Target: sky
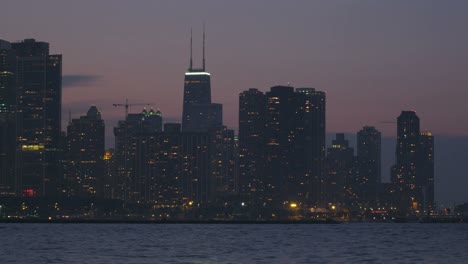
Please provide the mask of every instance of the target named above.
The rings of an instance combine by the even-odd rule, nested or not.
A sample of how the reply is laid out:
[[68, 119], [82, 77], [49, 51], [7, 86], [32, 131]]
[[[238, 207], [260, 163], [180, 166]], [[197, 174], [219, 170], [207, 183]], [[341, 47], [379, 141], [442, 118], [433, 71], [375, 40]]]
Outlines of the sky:
[[[211, 73], [213, 102], [222, 103], [224, 108], [224, 124], [236, 130], [238, 126], [238, 94], [249, 87], [267, 91], [272, 86], [289, 84], [295, 87], [312, 87], [327, 92], [327, 132], [332, 133], [339, 132], [354, 133], [365, 125], [374, 125], [388, 138], [396, 137], [396, 118], [402, 110], [415, 110], [420, 118], [422, 130], [431, 131], [436, 135], [436, 147], [450, 156], [436, 158], [436, 172], [442, 168], [451, 168], [452, 154], [456, 151], [468, 161], [468, 154], [457, 148], [468, 141], [468, 35], [466, 29], [468, 22], [468, 1], [395, 0], [389, 1], [360, 0], [352, 1], [289, 1], [267, 0], [245, 1], [162, 1], [86, 0], [76, 1], [44, 0], [40, 1], [2, 0], [0, 12], [0, 39], [13, 42], [28, 38], [51, 43], [51, 53], [63, 55], [63, 121], [62, 130], [66, 129], [69, 110], [74, 118], [84, 114], [91, 105], [97, 106], [106, 122], [107, 147], [113, 146], [112, 129], [116, 121], [124, 118], [124, 108], [114, 108], [112, 103], [123, 103], [127, 97], [130, 103], [148, 103], [161, 110], [165, 122], [180, 122], [182, 113], [183, 79], [189, 63], [190, 30], [193, 29], [194, 66], [201, 66], [202, 34], [203, 23], [206, 28], [206, 57], [207, 71]], [[452, 182], [439, 196], [448, 201], [468, 200], [468, 173], [460, 167], [451, 174]], [[141, 111], [139, 106], [131, 108], [130, 112]], [[391, 147], [385, 153], [395, 153]], [[455, 181], [466, 183], [461, 187]]]

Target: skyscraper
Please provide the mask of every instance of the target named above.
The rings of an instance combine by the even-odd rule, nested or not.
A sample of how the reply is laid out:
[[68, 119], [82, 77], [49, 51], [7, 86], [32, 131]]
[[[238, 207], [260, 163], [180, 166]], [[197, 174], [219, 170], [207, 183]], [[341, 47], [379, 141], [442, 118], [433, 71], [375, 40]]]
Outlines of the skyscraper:
[[299, 202], [309, 205], [316, 205], [320, 202], [323, 177], [323, 166], [325, 155], [325, 93], [311, 88], [298, 88], [295, 92], [293, 87], [287, 86], [274, 86], [266, 95], [264, 145], [265, 155], [265, 167], [263, 181], [267, 199], [272, 199]]
[[317, 205], [321, 202], [322, 192], [322, 187], [325, 153], [325, 133], [326, 121], [325, 117], [326, 101], [326, 96], [325, 92], [319, 91], [313, 88], [298, 88], [296, 91], [296, 96], [295, 141], [295, 156], [297, 180], [302, 191], [303, 200], [312, 205]]
[[349, 142], [342, 133], [338, 133], [335, 140], [332, 141], [332, 146], [327, 151], [326, 162], [327, 174], [325, 180], [325, 196], [328, 203], [349, 204], [354, 201], [354, 194], [351, 188], [352, 183], [354, 180], [354, 168], [355, 162], [354, 153], [354, 149], [349, 146]]
[[183, 106], [182, 127], [182, 131], [199, 132], [205, 132], [214, 127], [218, 127], [222, 126], [222, 105], [212, 103], [211, 98], [211, 74], [205, 71], [205, 34], [203, 31], [203, 63], [202, 68], [193, 68], [192, 51], [192, 37], [191, 35], [190, 48], [190, 65], [188, 70], [185, 74]]
[[62, 73], [62, 55], [49, 55], [49, 44], [45, 42], [38, 42], [33, 39], [25, 39], [24, 41], [11, 44], [17, 55], [17, 138], [18, 142], [17, 161], [17, 191], [23, 195], [34, 196], [54, 195], [57, 191], [60, 171], [60, 157], [62, 152], [59, 147], [61, 128], [61, 105]]
[[294, 164], [295, 120], [295, 99], [294, 88], [289, 86], [274, 86], [266, 95], [265, 126], [265, 159], [264, 184], [265, 192], [264, 196], [265, 200], [271, 201], [273, 206], [278, 206], [285, 201], [296, 201], [298, 197], [296, 191], [296, 180], [294, 172]]
[[144, 203], [150, 203], [158, 208], [170, 208], [175, 207], [180, 208], [190, 202], [198, 207], [204, 205], [210, 201], [214, 182], [210, 178], [210, 138], [208, 133], [194, 132], [181, 132], [180, 124], [166, 124], [163, 132], [140, 134], [133, 135], [130, 142], [134, 148], [131, 153], [132, 159], [130, 171], [130, 185], [128, 198], [133, 202]]
[[78, 119], [72, 119], [67, 128], [67, 144], [66, 159], [68, 164], [67, 169], [68, 190], [70, 195], [75, 195], [85, 197], [104, 197], [103, 188], [103, 184], [105, 169], [104, 159], [105, 149], [105, 126], [100, 113], [96, 107], [92, 105], [86, 115], [82, 116]]
[[434, 200], [434, 180], [435, 175], [434, 168], [434, 135], [430, 132], [421, 132], [420, 137], [420, 145], [419, 154], [420, 158], [419, 163], [419, 168], [418, 187], [421, 189], [424, 203], [422, 208], [425, 210], [431, 210], [435, 207]]
[[381, 133], [374, 127], [366, 126], [357, 133], [357, 148], [358, 170], [358, 175], [355, 184], [355, 191], [357, 194], [360, 201], [372, 205], [377, 201], [378, 190], [381, 183]]
[[119, 121], [116, 128], [114, 126], [115, 144], [115, 150], [116, 174], [117, 182], [119, 186], [115, 186], [114, 191], [114, 197], [129, 201], [139, 201], [142, 194], [140, 190], [144, 181], [140, 177], [141, 175], [135, 172], [137, 160], [137, 146], [134, 138], [157, 133], [162, 131], [162, 115], [159, 109], [156, 113], [152, 108], [149, 112], [144, 108], [141, 113], [129, 114], [124, 121]]
[[219, 128], [216, 128], [210, 131], [211, 145], [213, 147], [210, 152], [211, 156], [210, 158], [211, 164], [211, 172], [213, 176], [214, 184], [214, 198], [222, 201], [224, 197], [232, 195], [237, 192], [238, 186], [236, 163], [237, 160], [235, 156], [236, 152], [234, 137], [234, 130], [228, 129], [225, 125]]
[[262, 195], [264, 187], [263, 184], [263, 177], [265, 162], [264, 157], [265, 143], [264, 145], [265, 122], [266, 101], [264, 93], [252, 88], [239, 94], [239, 191], [242, 196], [247, 197], [253, 202], [258, 203]]
[[16, 140], [16, 123], [15, 119], [16, 107], [16, 59], [14, 50], [11, 47], [11, 43], [1, 40], [0, 41], [0, 195], [15, 195], [15, 162]]
[[422, 201], [420, 198], [420, 191], [417, 187], [418, 161], [419, 157], [418, 157], [420, 146], [420, 122], [419, 118], [414, 111], [402, 111], [397, 120], [397, 135], [396, 158], [396, 164], [392, 169], [392, 181], [399, 199], [399, 209], [403, 212], [408, 212], [411, 210], [417, 210]]

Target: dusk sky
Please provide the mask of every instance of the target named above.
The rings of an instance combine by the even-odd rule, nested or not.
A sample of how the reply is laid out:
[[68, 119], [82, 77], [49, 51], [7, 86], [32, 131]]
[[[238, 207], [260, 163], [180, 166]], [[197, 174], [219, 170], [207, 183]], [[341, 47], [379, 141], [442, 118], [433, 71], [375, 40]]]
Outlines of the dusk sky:
[[[165, 122], [180, 122], [182, 113], [183, 77], [189, 63], [190, 27], [193, 31], [195, 67], [201, 65], [202, 34], [203, 22], [206, 26], [206, 51], [207, 69], [212, 75], [212, 89], [213, 101], [224, 105], [224, 123], [236, 130], [238, 126], [238, 93], [252, 87], [266, 91], [272, 86], [290, 84], [295, 87], [314, 87], [327, 93], [327, 131], [354, 133], [365, 125], [374, 125], [387, 137], [395, 137], [396, 131], [396, 118], [402, 110], [415, 110], [420, 118], [422, 130], [431, 130], [437, 137], [468, 138], [468, 14], [468, 0], [430, 1], [234, 1], [2, 1], [0, 12], [0, 38], [13, 42], [28, 38], [49, 42], [53, 54], [63, 54], [63, 120], [67, 121], [70, 109], [74, 118], [84, 114], [90, 105], [96, 105], [105, 120], [109, 146], [113, 145], [112, 129], [116, 121], [124, 117], [124, 108], [113, 108], [112, 103], [123, 103], [127, 97], [131, 103], [150, 103], [161, 110]], [[444, 191], [456, 193], [448, 200], [467, 199], [466, 187], [452, 190], [458, 183], [452, 183], [452, 187], [446, 185]], [[467, 174], [459, 168], [453, 177], [467, 182]], [[141, 107], [133, 107], [130, 112], [140, 111]], [[449, 164], [436, 165], [436, 170]], [[62, 129], [67, 129], [64, 121]]]

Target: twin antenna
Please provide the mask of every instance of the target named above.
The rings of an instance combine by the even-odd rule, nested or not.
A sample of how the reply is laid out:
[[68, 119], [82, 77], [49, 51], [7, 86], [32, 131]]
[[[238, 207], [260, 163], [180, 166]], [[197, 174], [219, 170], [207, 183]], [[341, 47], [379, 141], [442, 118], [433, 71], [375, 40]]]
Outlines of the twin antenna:
[[[203, 25], [203, 42], [202, 57], [203, 55], [202, 64], [202, 70], [205, 71], [205, 25]], [[193, 44], [192, 37], [192, 30], [191, 28], [190, 37], [190, 62], [189, 71], [191, 71], [193, 70], [193, 66], [192, 49]]]

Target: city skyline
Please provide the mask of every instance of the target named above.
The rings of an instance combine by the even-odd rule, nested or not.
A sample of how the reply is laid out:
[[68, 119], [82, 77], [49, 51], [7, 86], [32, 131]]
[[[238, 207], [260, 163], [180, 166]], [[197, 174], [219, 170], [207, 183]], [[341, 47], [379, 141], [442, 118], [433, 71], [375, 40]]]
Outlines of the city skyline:
[[[116, 180], [103, 162], [115, 155], [108, 152], [104, 155], [104, 122], [96, 106], [90, 107], [86, 116], [69, 120], [66, 134], [53, 133], [48, 131], [60, 131], [59, 117], [61, 105], [62, 55], [49, 55], [49, 43], [27, 39], [11, 44], [1, 39], [2, 49], [2, 128], [9, 128], [8, 116], [16, 111], [18, 154], [15, 160], [19, 172], [30, 170], [28, 178], [18, 172], [14, 185], [17, 193], [27, 197], [52, 197], [60, 189], [60, 193], [84, 198], [90, 195], [103, 198], [120, 199], [126, 202], [164, 202], [155, 208], [174, 208], [179, 202], [182, 207], [195, 202], [204, 206], [221, 201], [238, 192], [236, 145], [234, 141], [234, 131], [229, 129], [207, 109], [206, 113], [198, 112], [211, 104], [210, 74], [205, 71], [205, 58], [201, 69], [193, 68], [191, 55], [189, 71], [185, 74], [184, 101], [190, 111], [184, 112], [184, 122], [194, 118], [196, 126], [183, 128], [180, 123], [165, 123], [164, 127], [171, 127], [161, 134], [163, 125], [161, 112], [153, 109], [135, 114], [128, 112], [129, 103], [113, 105], [125, 107], [126, 119], [113, 128], [116, 139]], [[312, 88], [296, 88], [289, 86], [273, 86], [261, 101], [258, 96], [264, 94], [251, 88], [239, 94], [239, 123], [247, 136], [239, 139], [240, 143], [251, 142], [241, 147], [240, 157], [256, 151], [260, 146], [250, 139], [259, 138], [264, 151], [265, 167], [255, 162], [245, 167], [257, 167], [253, 171], [264, 171], [260, 181], [261, 199], [277, 209], [283, 199], [288, 199], [292, 208], [297, 207], [296, 200], [308, 206], [323, 206], [324, 202], [332, 209], [384, 203], [387, 207], [396, 203], [402, 212], [410, 209], [417, 213], [434, 207], [434, 137], [430, 131], [421, 132], [419, 116], [413, 111], [403, 110], [397, 120], [396, 164], [392, 168], [392, 180], [381, 188], [372, 183], [380, 183], [380, 164], [381, 140], [380, 132], [373, 127], [365, 126], [358, 134], [358, 159], [342, 132], [338, 134], [327, 152], [324, 172], [321, 164], [325, 157], [325, 93]], [[46, 172], [49, 165], [43, 162], [46, 153], [61, 153], [64, 147], [64, 164], [58, 154], [48, 164], [57, 164], [57, 171]], [[180, 162], [171, 163], [173, 174], [169, 175], [162, 164], [168, 164], [167, 153]], [[151, 183], [161, 176], [177, 179], [171, 185]], [[153, 196], [163, 190], [178, 190], [181, 182], [190, 183], [180, 191]], [[371, 155], [360, 156], [360, 148], [367, 144]], [[359, 136], [363, 130], [371, 131], [366, 140]], [[369, 198], [368, 194], [378, 191], [382, 198]], [[163, 146], [171, 140], [167, 136], [177, 138], [171, 147]], [[63, 170], [66, 182], [63, 186], [58, 173]], [[34, 180], [37, 184], [24, 185], [25, 179]], [[254, 129], [251, 125], [260, 121], [265, 123]], [[11, 83], [11, 76], [16, 76], [17, 87]], [[2, 142], [12, 136], [7, 133], [2, 135]], [[114, 196], [114, 191], [122, 190], [123, 196]], [[10, 107], [12, 96], [16, 96], [14, 107]], [[111, 192], [103, 190], [112, 182]], [[7, 149], [6, 158], [14, 153]], [[42, 120], [54, 121], [49, 126]], [[315, 184], [313, 178], [324, 183]], [[400, 202], [394, 199], [402, 194]], [[67, 142], [65, 148], [60, 137]], [[17, 54], [13, 59], [10, 50]], [[10, 93], [15, 86], [18, 92]], [[40, 131], [27, 134], [23, 131]], [[38, 101], [37, 96], [46, 96]]]
[[[390, 4], [367, 2], [354, 3], [298, 2], [290, 5], [268, 1], [270, 14], [281, 14], [283, 10], [289, 21], [275, 21], [260, 7], [267, 2], [258, 2], [247, 5], [240, 3], [218, 4], [209, 0], [195, 4], [182, 4], [145, 2], [132, 6], [123, 2], [115, 2], [105, 14], [106, 3], [88, 3], [74, 5], [75, 9], [90, 18], [81, 25], [69, 9], [56, 2], [50, 10], [47, 4], [41, 5], [7, 2], [3, 11], [21, 8], [27, 15], [27, 22], [37, 18], [33, 11], [38, 9], [47, 14], [56, 10], [69, 17], [60, 24], [44, 19], [13, 30], [1, 29], [2, 38], [12, 41], [26, 38], [47, 39], [51, 44], [53, 53], [67, 54], [68, 63], [64, 65], [63, 117], [64, 123], [69, 109], [75, 117], [85, 114], [89, 104], [99, 106], [109, 128], [124, 116], [122, 111], [111, 104], [124, 102], [126, 98], [135, 103], [152, 103], [163, 112], [168, 121], [181, 121], [182, 104], [176, 100], [182, 95], [180, 77], [188, 65], [190, 27], [194, 32], [194, 51], [201, 51], [202, 24], [205, 20], [207, 35], [207, 66], [213, 75], [212, 85], [213, 101], [224, 104], [224, 118], [226, 125], [237, 130], [237, 104], [233, 98], [246, 87], [254, 87], [264, 92], [275, 85], [311, 86], [326, 92], [330, 96], [327, 132], [356, 132], [363, 125], [377, 126], [385, 137], [397, 136], [394, 127], [387, 123], [403, 109], [416, 110], [419, 116], [427, 121], [423, 130], [430, 129], [437, 135], [468, 136], [468, 130], [458, 113], [468, 111], [462, 101], [467, 92], [462, 88], [466, 83], [466, 44], [468, 40], [463, 33], [463, 23], [466, 19], [460, 12], [467, 4], [461, 1], [452, 1], [443, 4], [435, 2], [420, 9], [419, 2], [394, 1]], [[228, 11], [239, 11], [245, 8], [253, 10], [241, 15], [246, 21], [237, 21]], [[174, 19], [168, 16], [180, 8], [183, 13], [192, 8], [195, 12]], [[11, 14], [2, 14], [2, 23], [13, 25]], [[265, 20], [245, 27], [254, 19], [253, 13]], [[93, 94], [93, 100], [88, 104], [81, 94]], [[410, 25], [404, 28], [393, 17], [398, 17]], [[200, 64], [200, 52], [195, 52], [194, 60]], [[107, 129], [106, 136], [112, 138], [111, 130]], [[308, 24], [304, 17], [314, 17]], [[118, 63], [118, 59], [124, 59], [126, 64]], [[96, 27], [86, 27], [92, 22]], [[450, 97], [452, 104], [446, 104]]]
[[[463, 113], [467, 112], [463, 99], [467, 97], [465, 66], [466, 50], [462, 48], [466, 40], [460, 29], [464, 18], [457, 11], [466, 3], [454, 1], [444, 6], [427, 6], [420, 10], [415, 3], [405, 4], [397, 1], [393, 5], [364, 3], [347, 5], [318, 3], [314, 4], [301, 3], [287, 8], [300, 14], [300, 7], [314, 7], [329, 11], [332, 17], [342, 19], [346, 17], [350, 19], [347, 36], [353, 32], [367, 40], [362, 42], [348, 38], [343, 38], [348, 45], [326, 47], [325, 43], [336, 44], [337, 37], [329, 34], [319, 35], [314, 40], [306, 36], [308, 31], [327, 33], [317, 26], [303, 27], [303, 21], [295, 18], [280, 25], [278, 32], [293, 35], [290, 41], [279, 41], [269, 34], [273, 28], [263, 24], [266, 34], [250, 35], [259, 28], [245, 29], [245, 35], [227, 21], [222, 24], [231, 25], [222, 31], [210, 18], [210, 12], [204, 11], [183, 21], [174, 21], [173, 29], [163, 30], [157, 26], [158, 32], [168, 34], [168, 38], [155, 37], [123, 27], [122, 32], [132, 32], [142, 40], [133, 42], [139, 49], [108, 49], [92, 50], [90, 44], [103, 45], [116, 42], [116, 30], [107, 34], [101, 23], [97, 23], [99, 30], [90, 32], [99, 36], [81, 45], [71, 46], [72, 42], [62, 37], [60, 29], [55, 34], [38, 29], [32, 24], [26, 29], [1, 31], [2, 38], [13, 43], [18, 39], [33, 38], [51, 43], [51, 54], [67, 54], [63, 70], [62, 132], [65, 128], [70, 109], [74, 118], [84, 115], [92, 104], [99, 108], [106, 123], [106, 146], [112, 146], [113, 141], [112, 129], [124, 116], [124, 109], [112, 107], [116, 103], [122, 103], [128, 98], [131, 103], [151, 103], [156, 108], [161, 110], [166, 122], [180, 122], [182, 111], [180, 100], [183, 85], [181, 80], [188, 63], [190, 27], [194, 29], [194, 51], [201, 50], [202, 17], [206, 18], [207, 36], [207, 63], [212, 75], [212, 91], [213, 101], [223, 104], [224, 122], [228, 127], [237, 130], [237, 94], [252, 86], [265, 93], [272, 86], [290, 84], [295, 87], [314, 87], [327, 93], [327, 146], [331, 140], [330, 134], [337, 132], [355, 133], [365, 125], [374, 126], [382, 132], [382, 138], [394, 139], [396, 135], [396, 117], [401, 110], [415, 110], [424, 122], [421, 131], [431, 130], [436, 136], [436, 145], [439, 153], [449, 154], [458, 151], [455, 141], [466, 145], [468, 133]], [[458, 197], [464, 197], [462, 187], [455, 186], [455, 182], [466, 182], [462, 168], [450, 166], [450, 157], [436, 156], [436, 175], [447, 175], [446, 180], [436, 177], [436, 181], [446, 185], [442, 196], [452, 195], [453, 188]], [[408, 19], [410, 14], [420, 16], [421, 20], [432, 25], [432, 31], [426, 31], [423, 23], [412, 19], [409, 28], [388, 24], [390, 16], [384, 7], [392, 8], [395, 13]], [[389, 160], [394, 159], [393, 144], [383, 144], [382, 178], [389, 180]], [[376, 21], [390, 34], [384, 36], [369, 27], [358, 28], [365, 21], [372, 21], [377, 13], [383, 16]], [[237, 36], [250, 36], [253, 43], [226, 42]], [[384, 44], [384, 40], [400, 34], [404, 35], [396, 45]], [[137, 67], [143, 58], [150, 58], [154, 67]], [[120, 52], [128, 61], [127, 66], [114, 63]], [[108, 18], [113, 21], [121, 11], [117, 4]], [[94, 11], [84, 10], [95, 15], [103, 12], [101, 4], [96, 4]], [[161, 9], [173, 11], [177, 4], [162, 5]], [[136, 12], [146, 5], [152, 8], [152, 4], [146, 3], [128, 10]], [[438, 144], [440, 140], [450, 143], [441, 152]], [[333, 33], [343, 33], [344, 27], [335, 25]], [[329, 18], [319, 15], [316, 22], [327, 22]], [[79, 29], [78, 25], [71, 19], [64, 22]], [[279, 3], [272, 3], [274, 11], [284, 6]], [[59, 26], [44, 19], [41, 25]], [[195, 52], [196, 65], [200, 64], [199, 52]], [[365, 49], [369, 42], [379, 45], [371, 45], [370, 54]], [[363, 22], [352, 15], [362, 13]], [[230, 8], [239, 9], [242, 5], [230, 4]], [[140, 108], [131, 108], [130, 113], [140, 112]], [[251, 51], [259, 52], [250, 61]], [[225, 50], [242, 52], [236, 56]], [[127, 21], [130, 15], [123, 19], [131, 24], [142, 21]], [[148, 13], [143, 13], [143, 19], [151, 19]], [[15, 4], [7, 3], [7, 7], [18, 8]], [[86, 51], [93, 56], [78, 55]], [[212, 2], [211, 8], [222, 8]], [[443, 12], [435, 13], [437, 7], [441, 8]], [[79, 10], [87, 5], [76, 5]], [[6, 14], [1, 20], [11, 18]], [[408, 7], [406, 14], [401, 7]], [[304, 48], [313, 43], [310, 50]], [[77, 36], [84, 33], [78, 29]], [[82, 94], [93, 98], [88, 100]], [[198, 9], [209, 2], [204, 2]], [[436, 19], [429, 23], [431, 17]], [[33, 14], [26, 19], [34, 18]]]

